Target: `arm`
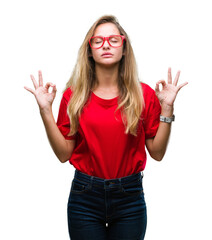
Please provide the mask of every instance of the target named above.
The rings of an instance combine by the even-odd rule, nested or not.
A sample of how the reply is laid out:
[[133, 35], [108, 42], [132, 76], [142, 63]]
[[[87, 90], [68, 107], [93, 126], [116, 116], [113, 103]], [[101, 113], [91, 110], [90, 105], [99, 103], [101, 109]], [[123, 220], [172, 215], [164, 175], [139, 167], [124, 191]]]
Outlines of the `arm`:
[[41, 109], [40, 112], [46, 131], [48, 139], [53, 150], [55, 154], [62, 163], [63, 163], [70, 159], [71, 156], [74, 149], [75, 144], [75, 140], [66, 140], [58, 128], [55, 121], [52, 113], [52, 109], [47, 110]]
[[[177, 85], [179, 79], [180, 71], [178, 71], [178, 72], [172, 85], [171, 67], [170, 69], [169, 67], [168, 74], [168, 84], [163, 80], [158, 81], [156, 85], [155, 91], [158, 98], [161, 104], [161, 115], [167, 117], [171, 117], [173, 114], [174, 104], [178, 91], [184, 86], [189, 83], [186, 82], [178, 86]], [[146, 146], [149, 153], [151, 157], [158, 161], [162, 160], [165, 154], [168, 143], [171, 130], [171, 123], [168, 123], [160, 122], [158, 129], [158, 130], [155, 137], [150, 139], [146, 139]], [[159, 84], [162, 84], [163, 88], [160, 92], [159, 88]]]
[[[35, 90], [25, 87], [23, 87], [34, 95], [37, 101], [40, 111], [41, 116], [43, 121], [50, 144], [54, 152], [58, 158], [61, 162], [65, 162], [70, 158], [74, 148], [75, 144], [75, 140], [66, 140], [58, 128], [55, 122], [52, 111], [52, 104], [56, 95], [56, 86], [51, 83], [47, 83], [45, 87], [43, 85], [42, 73], [39, 70], [39, 85], [36, 81], [35, 79], [31, 74], [31, 77]], [[49, 87], [53, 88], [52, 92], [49, 92]]]
[[[156, 136], [154, 138], [146, 139], [146, 146], [149, 153], [152, 158], [160, 162], [165, 154], [168, 143], [171, 130], [171, 123], [168, 123], [160, 122]], [[164, 111], [162, 107], [161, 115], [168, 117], [171, 117], [173, 114], [173, 108], [172, 108], [165, 110]]]

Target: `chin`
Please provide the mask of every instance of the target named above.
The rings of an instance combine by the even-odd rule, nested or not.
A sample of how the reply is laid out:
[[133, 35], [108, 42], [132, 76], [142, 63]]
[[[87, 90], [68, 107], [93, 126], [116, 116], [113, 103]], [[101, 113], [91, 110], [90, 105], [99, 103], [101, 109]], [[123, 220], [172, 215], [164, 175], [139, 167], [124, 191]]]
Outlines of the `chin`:
[[107, 67], [113, 67], [119, 65], [119, 62], [111, 62], [107, 61], [109, 62], [99, 62], [97, 63], [96, 61], [96, 65]]
[[119, 64], [120, 60], [115, 61], [115, 60], [110, 58], [106, 58], [100, 61], [96, 61], [96, 64], [99, 65], [111, 66]]

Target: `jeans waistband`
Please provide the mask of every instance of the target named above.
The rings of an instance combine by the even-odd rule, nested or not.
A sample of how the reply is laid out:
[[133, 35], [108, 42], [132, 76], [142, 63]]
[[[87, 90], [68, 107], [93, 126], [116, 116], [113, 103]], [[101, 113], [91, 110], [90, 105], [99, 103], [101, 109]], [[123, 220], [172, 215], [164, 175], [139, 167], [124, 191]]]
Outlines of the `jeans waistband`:
[[76, 169], [75, 168], [75, 173], [74, 177], [77, 178], [77, 179], [87, 183], [95, 184], [103, 186], [107, 185], [116, 184], [121, 184], [119, 185], [125, 184], [138, 180], [138, 181], [143, 178], [143, 172], [141, 172], [124, 177], [112, 179], [106, 179], [93, 176], [88, 175]]

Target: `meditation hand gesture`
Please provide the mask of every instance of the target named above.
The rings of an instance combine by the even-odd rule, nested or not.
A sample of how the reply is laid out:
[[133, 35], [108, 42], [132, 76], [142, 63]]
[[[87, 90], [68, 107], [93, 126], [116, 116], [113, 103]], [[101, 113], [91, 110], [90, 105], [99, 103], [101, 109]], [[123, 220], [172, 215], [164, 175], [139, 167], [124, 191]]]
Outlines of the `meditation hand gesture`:
[[[53, 84], [49, 82], [45, 85], [45, 88], [43, 85], [43, 81], [42, 72], [40, 71], [38, 72], [39, 76], [39, 82], [38, 84], [33, 75], [30, 75], [32, 81], [34, 86], [35, 90], [32, 89], [25, 86], [24, 88], [28, 91], [32, 93], [35, 97], [39, 106], [40, 110], [49, 110], [51, 107], [53, 102], [56, 95], [56, 85]], [[49, 88], [52, 87], [52, 92], [49, 92]]]
[[[167, 107], [173, 107], [174, 102], [176, 98], [178, 91], [183, 87], [189, 83], [187, 82], [183, 83], [178, 86], [177, 85], [179, 79], [180, 73], [180, 71], [178, 71], [174, 81], [172, 84], [172, 81], [171, 68], [169, 68], [168, 71], [168, 82], [167, 84], [165, 80], [161, 80], [156, 83], [155, 92], [162, 106]], [[159, 89], [159, 85], [162, 84], [162, 90]]]

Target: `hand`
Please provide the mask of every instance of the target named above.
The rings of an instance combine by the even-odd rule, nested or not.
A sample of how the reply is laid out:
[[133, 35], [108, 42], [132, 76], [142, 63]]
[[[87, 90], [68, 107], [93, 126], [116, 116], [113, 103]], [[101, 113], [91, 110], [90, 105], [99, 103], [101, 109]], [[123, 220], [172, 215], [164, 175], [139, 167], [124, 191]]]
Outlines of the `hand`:
[[[189, 83], [187, 82], [183, 83], [178, 86], [177, 85], [179, 79], [180, 73], [180, 71], [178, 71], [174, 81], [172, 84], [172, 81], [171, 68], [169, 68], [168, 71], [168, 83], [165, 82], [165, 80], [161, 80], [156, 83], [155, 92], [162, 106], [171, 107], [173, 107], [174, 102], [176, 98], [178, 91], [183, 87]], [[159, 89], [159, 85], [162, 84], [162, 90]]]
[[[56, 85], [55, 85], [49, 82], [45, 85], [45, 88], [43, 85], [43, 81], [42, 72], [40, 71], [38, 72], [39, 78], [39, 85], [32, 74], [30, 76], [34, 86], [35, 90], [32, 89], [25, 86], [24, 88], [28, 91], [32, 93], [35, 97], [39, 106], [40, 110], [46, 110], [50, 109], [56, 95], [56, 90], [57, 92]], [[49, 92], [49, 88], [51, 87], [53, 88], [52, 92]]]

